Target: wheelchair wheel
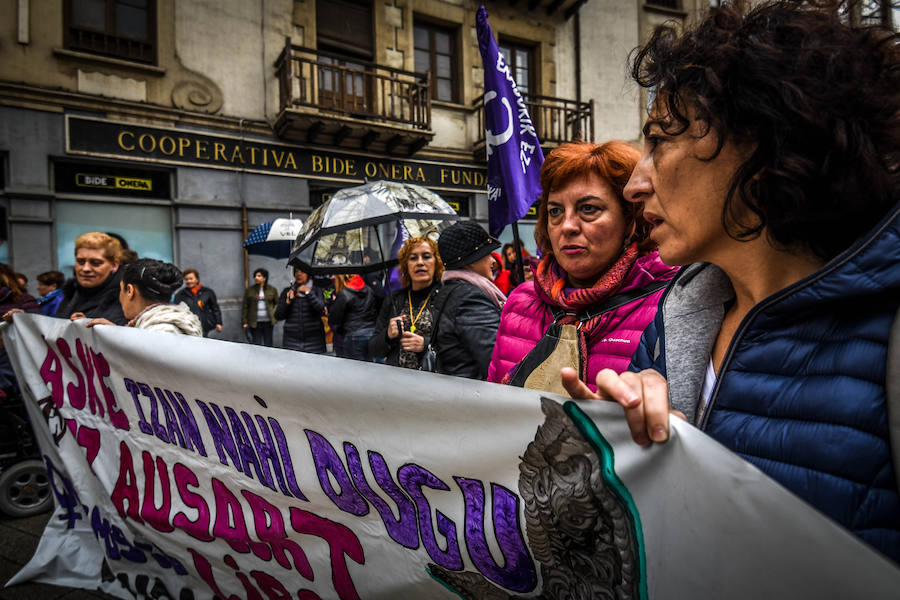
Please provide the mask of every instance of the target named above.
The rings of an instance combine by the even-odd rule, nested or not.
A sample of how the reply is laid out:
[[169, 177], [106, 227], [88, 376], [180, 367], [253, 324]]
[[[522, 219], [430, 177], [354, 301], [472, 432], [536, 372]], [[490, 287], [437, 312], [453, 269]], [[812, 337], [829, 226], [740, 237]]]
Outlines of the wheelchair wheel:
[[0, 475], [0, 510], [9, 516], [18, 518], [32, 516], [52, 509], [53, 505], [52, 492], [44, 463], [40, 460], [31, 459], [17, 463], [4, 470]]

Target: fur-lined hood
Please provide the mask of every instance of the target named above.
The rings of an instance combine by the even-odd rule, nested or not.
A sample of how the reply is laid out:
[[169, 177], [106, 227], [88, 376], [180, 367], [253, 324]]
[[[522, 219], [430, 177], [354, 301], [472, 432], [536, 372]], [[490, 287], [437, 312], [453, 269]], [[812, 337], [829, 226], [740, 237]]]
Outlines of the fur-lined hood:
[[171, 304], [161, 304], [150, 306], [133, 319], [128, 325], [140, 329], [173, 333], [202, 337], [202, 329], [198, 318], [183, 301], [177, 305]]

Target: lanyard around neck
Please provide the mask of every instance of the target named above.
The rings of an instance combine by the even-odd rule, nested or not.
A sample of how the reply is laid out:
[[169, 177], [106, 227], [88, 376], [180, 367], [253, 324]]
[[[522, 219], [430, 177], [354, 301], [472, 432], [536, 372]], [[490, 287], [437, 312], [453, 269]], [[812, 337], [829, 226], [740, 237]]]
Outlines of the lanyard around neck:
[[411, 325], [409, 331], [413, 334], [416, 330], [416, 323], [419, 319], [428, 303], [433, 290], [432, 288], [419, 310], [418, 313], [414, 318], [412, 315], [413, 311], [413, 307], [411, 297], [411, 290], [408, 290], [408, 298], [410, 313], [411, 321]]

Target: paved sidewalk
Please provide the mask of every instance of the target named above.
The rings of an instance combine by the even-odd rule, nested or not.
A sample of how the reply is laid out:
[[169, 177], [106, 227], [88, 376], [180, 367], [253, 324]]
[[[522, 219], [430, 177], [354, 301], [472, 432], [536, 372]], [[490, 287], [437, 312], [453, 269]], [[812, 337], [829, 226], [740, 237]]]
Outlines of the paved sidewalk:
[[113, 600], [113, 597], [101, 592], [37, 583], [27, 583], [7, 588], [3, 587], [6, 583], [32, 556], [37, 547], [39, 539], [52, 512], [47, 512], [33, 517], [16, 519], [0, 515], [0, 600]]

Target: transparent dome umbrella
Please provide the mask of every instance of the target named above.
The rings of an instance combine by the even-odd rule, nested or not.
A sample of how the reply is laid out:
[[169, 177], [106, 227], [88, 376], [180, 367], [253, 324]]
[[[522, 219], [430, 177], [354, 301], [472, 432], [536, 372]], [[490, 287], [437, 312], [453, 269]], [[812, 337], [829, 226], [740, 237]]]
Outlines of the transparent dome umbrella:
[[375, 181], [356, 187], [341, 189], [311, 214], [299, 232], [290, 254], [289, 263], [301, 267], [313, 274], [361, 273], [387, 269], [397, 263], [397, 252], [407, 238], [428, 236], [436, 239], [441, 231], [459, 219], [457, 213], [437, 194], [418, 185], [385, 181]]

